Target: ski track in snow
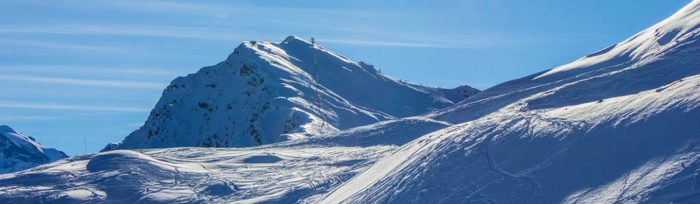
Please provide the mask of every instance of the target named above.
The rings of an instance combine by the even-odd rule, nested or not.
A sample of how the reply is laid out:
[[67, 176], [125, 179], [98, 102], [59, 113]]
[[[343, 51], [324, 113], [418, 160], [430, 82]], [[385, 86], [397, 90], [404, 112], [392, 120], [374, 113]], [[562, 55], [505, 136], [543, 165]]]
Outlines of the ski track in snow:
[[[279, 147], [236, 149], [176, 148], [132, 151], [128, 150], [121, 150], [74, 158], [53, 163], [34, 169], [13, 174], [0, 175], [0, 191], [5, 193], [0, 199], [7, 201], [30, 195], [24, 199], [71, 202], [71, 199], [95, 202], [147, 202], [219, 202], [234, 201], [245, 203], [272, 201], [290, 196], [302, 198], [323, 192], [351, 177], [381, 155], [393, 150], [396, 146], [378, 146], [362, 148], [350, 147], [300, 147]], [[26, 176], [43, 181], [38, 183], [12, 183], [14, 178]], [[110, 165], [106, 170], [91, 170], [90, 163], [97, 161]], [[94, 193], [90, 196], [76, 197], [61, 192], [107, 192], [105, 198], [105, 193]], [[112, 193], [121, 194], [116, 191], [130, 191], [125, 197], [108, 197]], [[208, 190], [213, 186], [217, 186], [218, 190]], [[275, 158], [280, 160], [269, 160], [265, 158]]]
[[[368, 170], [355, 177], [326, 196], [323, 203], [405, 203], [409, 202], [432, 203], [473, 202], [506, 203], [542, 203], [565, 202], [591, 203], [642, 202], [686, 202], [699, 200], [695, 188], [680, 191], [674, 186], [692, 182], [685, 164], [678, 168], [681, 155], [694, 154], [695, 145], [683, 150], [677, 150], [683, 144], [697, 139], [700, 99], [700, 63], [697, 58], [700, 1], [695, 1], [669, 19], [618, 45], [559, 68], [502, 84], [484, 91], [452, 107], [436, 112], [430, 116], [458, 124], [449, 131], [434, 132], [400, 148], [396, 154], [410, 154], [410, 157], [392, 157], [380, 160]], [[635, 169], [640, 169], [641, 174], [633, 179], [628, 178]], [[529, 180], [531, 188], [522, 187], [519, 180]], [[478, 159], [486, 157], [486, 163], [481, 163]], [[618, 179], [622, 184], [609, 184]], [[667, 32], [662, 35], [649, 35]], [[682, 163], [695, 163], [691, 160]]]

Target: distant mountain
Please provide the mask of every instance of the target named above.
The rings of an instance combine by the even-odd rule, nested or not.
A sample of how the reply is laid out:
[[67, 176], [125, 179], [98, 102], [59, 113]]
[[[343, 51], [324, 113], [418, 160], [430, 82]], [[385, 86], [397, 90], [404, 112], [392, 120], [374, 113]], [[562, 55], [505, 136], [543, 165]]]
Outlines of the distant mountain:
[[329, 133], [386, 120], [422, 114], [446, 107], [478, 93], [476, 89], [466, 86], [450, 89], [440, 89], [403, 82], [386, 76], [372, 66], [362, 62], [354, 62], [343, 56], [294, 36], [290, 36], [280, 43], [253, 41], [246, 42], [237, 47], [226, 60], [216, 65], [203, 68], [196, 73], [175, 79], [165, 90], [161, 98], [142, 127], [132, 133], [120, 144], [109, 145], [105, 149], [125, 149], [194, 146], [205, 147], [241, 147], [265, 144]]
[[47, 148], [36, 142], [34, 138], [23, 135], [17, 132], [8, 126], [4, 125], [0, 125], [0, 173], [7, 173], [26, 169], [65, 158], [67, 158], [67, 154], [52, 148]]
[[464, 100], [480, 92], [480, 90], [474, 88], [467, 85], [463, 85], [452, 89], [444, 89], [440, 90], [445, 98], [456, 103]]

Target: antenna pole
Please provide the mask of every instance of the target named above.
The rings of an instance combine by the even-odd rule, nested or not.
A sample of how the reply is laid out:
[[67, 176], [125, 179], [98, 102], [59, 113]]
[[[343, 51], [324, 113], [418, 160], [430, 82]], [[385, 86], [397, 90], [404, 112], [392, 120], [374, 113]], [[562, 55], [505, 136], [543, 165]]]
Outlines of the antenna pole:
[[[322, 99], [320, 91], [320, 87], [321, 87], [318, 76], [318, 75], [317, 55], [315, 50], [312, 50], [313, 54], [314, 64], [314, 78], [317, 97], [316, 104], [317, 102], [317, 112], [321, 115], [322, 119], [322, 123], [320, 127], [319, 128], [319, 133], [323, 134], [323, 130], [326, 122], [326, 117], [324, 113], [322, 113]], [[312, 48], [316, 48], [315, 42], [315, 38], [311, 37]]]

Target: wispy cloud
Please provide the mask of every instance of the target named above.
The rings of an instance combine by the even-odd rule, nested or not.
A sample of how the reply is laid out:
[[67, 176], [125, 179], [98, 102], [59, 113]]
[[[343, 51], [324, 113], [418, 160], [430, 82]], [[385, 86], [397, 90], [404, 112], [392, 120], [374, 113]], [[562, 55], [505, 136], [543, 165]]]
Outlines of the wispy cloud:
[[125, 127], [134, 128], [138, 128], [144, 125], [144, 122], [133, 122], [135, 123], [131, 123], [124, 125]]
[[108, 80], [79, 79], [68, 78], [50, 77], [25, 76], [17, 75], [0, 75], [0, 80], [6, 80], [21, 81], [41, 83], [65, 84], [72, 85], [88, 86], [99, 87], [122, 88], [139, 89], [161, 89], [166, 85], [161, 83], [143, 82], [126, 81]]
[[60, 119], [62, 118], [46, 116], [28, 115], [0, 115], [0, 122], [22, 121], [29, 121], [48, 120], [53, 120]]
[[151, 110], [144, 108], [123, 107], [113, 106], [105, 106], [83, 105], [62, 104], [54, 103], [38, 103], [22, 101], [0, 101], [0, 108], [6, 108], [29, 109], [59, 110], [85, 111], [90, 111], [113, 112], [148, 112]]
[[428, 48], [460, 48], [459, 45], [451, 44], [422, 43], [408, 42], [381, 41], [364, 40], [344, 39], [323, 39], [318, 41], [322, 43], [337, 44], [355, 45], [366, 46], [371, 46], [394, 47], [407, 47]]
[[203, 27], [166, 26], [150, 25], [43, 25], [21, 26], [8, 26], [0, 27], [0, 33], [23, 33], [46, 34], [63, 34], [86, 35], [117, 35], [136, 36], [159, 37], [188, 38], [193, 38], [217, 40], [225, 40], [229, 41], [239, 39], [241, 36], [231, 32]]
[[[236, 43], [247, 40], [268, 40], [275, 41], [280, 40], [286, 36], [261, 35], [239, 30], [233, 31], [227, 26], [214, 27], [143, 25], [101, 25], [81, 24], [79, 25], [48, 25], [14, 26], [9, 25], [0, 27], [0, 34], [49, 34], [72, 35], [87, 35], [156, 37], [179, 38], [209, 40]], [[420, 37], [429, 35], [429, 33], [419, 33], [412, 36], [407, 36], [399, 33], [383, 32], [369, 32], [359, 31], [363, 37], [346, 36], [342, 35], [323, 38], [323, 35], [319, 36], [319, 42], [348, 45], [388, 47], [444, 48], [459, 48], [474, 49], [510, 46], [529, 46], [556, 41], [562, 39], [551, 36], [546, 36], [533, 37], [492, 33], [477, 33], [444, 35], [435, 37]], [[24, 41], [6, 41], [6, 43], [12, 43], [59, 48], [115, 51], [126, 48], [115, 47], [57, 43]], [[342, 33], [352, 33], [341, 28]], [[250, 39], [253, 35], [256, 39]], [[397, 40], [385, 40], [387, 39], [399, 39]]]
[[55, 65], [33, 64], [11, 65], [6, 65], [0, 64], [0, 71], [6, 71], [16, 73], [44, 73], [42, 74], [51, 73], [80, 73], [81, 75], [102, 76], [113, 76], [117, 75], [122, 76], [136, 76], [159, 77], [172, 77], [181, 73], [167, 68], [141, 67], [126, 66], [116, 67], [104, 67], [101, 65]]
[[128, 0], [124, 1], [88, 1], [81, 5], [90, 8], [113, 9], [133, 11], [144, 11], [148, 12], [185, 14], [195, 16], [213, 16], [219, 18], [224, 18], [230, 16], [241, 17], [254, 15], [288, 13], [292, 13], [312, 15], [324, 15], [364, 17], [372, 16], [375, 17], [384, 17], [393, 16], [389, 13], [378, 9], [355, 9], [343, 7], [317, 7], [319, 6], [303, 7], [286, 5], [284, 6], [277, 6], [270, 4], [263, 5], [259, 4], [251, 4], [243, 2], [236, 2], [226, 1], [217, 3], [205, 2], [189, 3], [185, 2], [163, 1], [154, 0], [148, 1], [135, 1]]
[[123, 51], [128, 50], [122, 47], [109, 46], [89, 45], [73, 43], [48, 42], [44, 41], [32, 40], [26, 40], [4, 39], [0, 39], [0, 44], [12, 44], [25, 46], [42, 47], [46, 48], [67, 49], [76, 50], [99, 51]]
[[[329, 6], [322, 4], [306, 7], [263, 5], [238, 2], [199, 2], [195, 3], [168, 1], [83, 1], [63, 4], [45, 5], [39, 2], [32, 2], [37, 5], [54, 7], [58, 9], [99, 10], [115, 10], [119, 12], [136, 12], [177, 14], [191, 16], [214, 16], [220, 18], [235, 18], [235, 21], [225, 20], [202, 20], [197, 22], [197, 26], [169, 25], [155, 24], [149, 25], [136, 22], [121, 25], [111, 24], [88, 24], [14, 25], [4, 25], [0, 27], [0, 34], [24, 33], [45, 34], [89, 35], [157, 37], [182, 38], [211, 40], [235, 43], [245, 40], [281, 40], [284, 36], [260, 35], [259, 29], [273, 32], [269, 30], [304, 30], [320, 34], [326, 33], [339, 34], [320, 41], [335, 44], [362, 46], [434, 48], [457, 48], [478, 49], [498, 47], [530, 47], [563, 39], [558, 34], [530, 35], [506, 35], [495, 33], [448, 34], [444, 32], [436, 33], [432, 30], [420, 29], [407, 30], [403, 29], [398, 31], [375, 26], [371, 23], [346, 22], [338, 23], [337, 19], [357, 17], [382, 19], [396, 17], [392, 13], [377, 9], [363, 9], [348, 7]], [[290, 14], [288, 18], [279, 18], [279, 14]], [[318, 18], [318, 16], [328, 16], [328, 18]], [[91, 48], [77, 46], [75, 48]]]
[[[249, 35], [236, 33], [225, 30], [202, 27], [162, 26], [122, 25], [48, 25], [44, 26], [5, 26], [0, 29], [0, 33], [22, 33], [45, 34], [95, 35], [120, 35], [150, 37], [160, 37], [183, 38], [213, 40], [229, 42], [239, 42], [245, 40], [260, 40], [258, 39], [245, 39]], [[348, 38], [333, 38], [321, 40], [324, 42], [336, 44], [390, 47], [413, 47], [436, 48], [456, 48], [475, 47], [473, 46], [465, 46], [464, 43], [446, 43], [424, 42], [396, 41], [366, 40]], [[259, 38], [270, 40], [276, 38], [271, 36], [260, 36]], [[281, 39], [285, 36], [276, 36], [277, 38]], [[72, 47], [65, 46], [67, 49]], [[74, 47], [78, 49], [83, 47]], [[45, 45], [50, 47], [50, 44]]]

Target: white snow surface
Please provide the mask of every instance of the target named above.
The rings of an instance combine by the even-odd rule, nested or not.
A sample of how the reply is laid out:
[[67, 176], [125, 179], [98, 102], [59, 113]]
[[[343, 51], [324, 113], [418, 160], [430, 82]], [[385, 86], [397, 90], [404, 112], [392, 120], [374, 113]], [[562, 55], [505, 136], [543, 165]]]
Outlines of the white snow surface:
[[[202, 148], [192, 147], [137, 150], [115, 150], [92, 155], [78, 156], [41, 166], [29, 171], [0, 175], [0, 203], [26, 202], [65, 203], [87, 202], [92, 203], [237, 203], [258, 203], [262, 202], [291, 203], [314, 199], [368, 167], [374, 160], [399, 147], [395, 145], [375, 144], [371, 146], [355, 146], [351, 141], [341, 142], [327, 142], [333, 146], [317, 145], [326, 143], [315, 137], [316, 140], [302, 143], [298, 140], [251, 148]], [[436, 129], [443, 126], [428, 120], [411, 119], [413, 124], [425, 123], [429, 127], [432, 123]], [[356, 132], [371, 131], [371, 128], [352, 130]], [[325, 136], [327, 140], [335, 136]], [[385, 128], [400, 130], [404, 128]]]
[[466, 86], [450, 89], [442, 89], [407, 83], [386, 76], [372, 66], [362, 62], [354, 62], [345, 57], [295, 36], [291, 36], [279, 43], [255, 41], [244, 42], [224, 61], [216, 65], [203, 68], [196, 73], [175, 79], [164, 92], [162, 97], [151, 113], [144, 126], [130, 134], [122, 143], [108, 146], [105, 150], [194, 146], [205, 147], [246, 147], [332, 133], [341, 130], [388, 120], [423, 114], [451, 105], [477, 93], [476, 89]]
[[[429, 131], [447, 127], [446, 123], [418, 117], [391, 122], [384, 122], [364, 127], [354, 128], [337, 134], [246, 148], [208, 148], [190, 147], [132, 150], [115, 150], [92, 155], [78, 156], [45, 165], [26, 171], [0, 175], [0, 203], [104, 203], [273, 203], [315, 202], [325, 193], [344, 182], [368, 167], [379, 158], [390, 153], [404, 143]], [[355, 135], [378, 136], [379, 140], [359, 140]], [[413, 131], [407, 127], [418, 127], [423, 131]]]
[[425, 135], [403, 146], [393, 154], [378, 161], [373, 166], [324, 197], [323, 203], [700, 203], [700, 142], [700, 45], [699, 38], [700, 1], [694, 1], [670, 18], [611, 48], [588, 56], [573, 63], [541, 73], [504, 83], [484, 91], [452, 107], [430, 114], [432, 118], [458, 124]]
[[692, 2], [691, 5], [685, 7], [674, 15], [620, 43], [616, 44], [568, 64], [554, 68], [540, 75], [535, 78], [552, 77], [561, 74], [573, 73], [577, 70], [580, 71], [604, 64], [608, 66], [615, 64], [622, 64], [619, 66], [624, 66], [628, 63], [642, 61], [655, 58], [660, 54], [679, 45], [679, 43], [686, 41], [690, 38], [694, 38], [698, 33], [698, 25], [700, 25], [700, 12], [696, 2]]
[[[698, 18], [700, 1], [694, 1], [675, 15], [615, 47], [587, 56], [599, 59], [582, 61], [497, 85], [449, 107], [425, 115], [385, 121], [305, 138], [249, 148], [173, 148], [142, 150], [120, 150], [67, 159], [21, 172], [0, 175], [0, 202], [104, 202], [127, 203], [145, 202], [170, 203], [516, 203], [700, 203], [700, 71], [700, 50]], [[627, 51], [618, 52], [616, 47], [628, 47]]]
[[47, 148], [37, 142], [32, 138], [19, 133], [8, 126], [4, 125], [0, 125], [0, 174], [5, 173], [19, 171], [68, 157], [66, 154], [53, 148]]

